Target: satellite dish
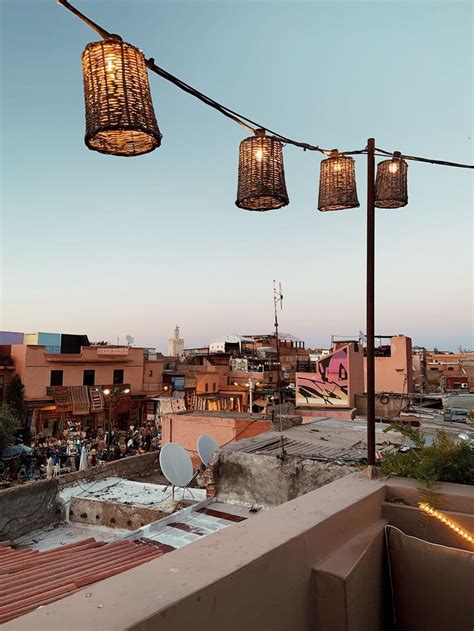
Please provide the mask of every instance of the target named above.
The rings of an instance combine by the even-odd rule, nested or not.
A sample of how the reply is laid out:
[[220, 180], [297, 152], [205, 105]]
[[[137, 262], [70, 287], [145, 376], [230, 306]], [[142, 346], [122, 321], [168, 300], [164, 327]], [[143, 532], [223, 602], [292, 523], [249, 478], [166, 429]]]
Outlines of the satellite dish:
[[200, 458], [204, 465], [208, 465], [219, 446], [213, 438], [207, 435], [199, 435], [197, 442], [197, 450]]
[[127, 343], [130, 347], [132, 345], [134, 341], [134, 337], [130, 335], [126, 335], [125, 338], [127, 342]]
[[162, 471], [165, 476], [173, 486], [186, 487], [193, 476], [193, 468], [191, 458], [185, 449], [180, 445], [176, 443], [168, 443], [161, 449], [159, 458], [160, 466]]

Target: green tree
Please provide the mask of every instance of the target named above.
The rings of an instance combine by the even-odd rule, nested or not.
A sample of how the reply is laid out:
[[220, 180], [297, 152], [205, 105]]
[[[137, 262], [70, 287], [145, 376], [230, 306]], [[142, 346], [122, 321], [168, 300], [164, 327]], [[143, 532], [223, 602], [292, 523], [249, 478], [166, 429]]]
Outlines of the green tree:
[[15, 431], [21, 426], [21, 422], [13, 408], [7, 404], [4, 403], [0, 405], [0, 453], [9, 445], [15, 442]]
[[405, 453], [399, 452], [388, 453], [381, 464], [381, 469], [384, 474], [413, 478], [425, 483], [429, 487], [439, 482], [449, 482], [474, 485], [474, 450], [469, 442], [457, 440], [441, 430], [437, 432], [432, 445], [426, 447], [424, 436], [420, 430], [401, 424], [395, 424], [386, 429], [395, 429], [411, 440], [414, 447]]
[[24, 421], [26, 414], [24, 399], [24, 387], [19, 376], [15, 375], [7, 388], [6, 398], [6, 402], [21, 421]]

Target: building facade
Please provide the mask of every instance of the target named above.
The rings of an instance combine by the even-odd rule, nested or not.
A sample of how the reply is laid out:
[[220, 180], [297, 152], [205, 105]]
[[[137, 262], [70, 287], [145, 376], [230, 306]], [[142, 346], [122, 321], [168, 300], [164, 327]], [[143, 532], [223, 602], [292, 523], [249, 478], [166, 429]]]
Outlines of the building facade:
[[184, 339], [179, 337], [179, 328], [176, 324], [173, 337], [168, 340], [168, 356], [174, 357], [178, 357], [182, 355], [184, 350]]
[[[57, 435], [69, 429], [73, 431], [96, 431], [109, 425], [122, 429], [146, 419], [149, 398], [161, 393], [163, 362], [159, 359], [149, 359], [146, 349], [126, 346], [92, 345], [75, 348], [78, 352], [63, 353], [59, 352], [48, 352], [48, 347], [43, 345], [13, 344], [10, 348], [11, 361], [24, 386], [24, 396], [27, 412], [27, 419], [34, 434]], [[68, 348], [74, 348], [70, 341], [66, 340]]]

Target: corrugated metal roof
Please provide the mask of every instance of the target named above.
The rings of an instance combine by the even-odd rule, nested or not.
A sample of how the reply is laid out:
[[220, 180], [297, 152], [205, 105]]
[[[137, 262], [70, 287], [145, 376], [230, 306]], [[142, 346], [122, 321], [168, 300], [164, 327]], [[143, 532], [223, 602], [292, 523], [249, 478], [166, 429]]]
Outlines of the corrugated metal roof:
[[[302, 458], [343, 464], [363, 462], [367, 458], [366, 425], [353, 421], [339, 421], [328, 419], [322, 419], [313, 422], [293, 427], [281, 433], [270, 431], [251, 438], [231, 443], [224, 448], [225, 451], [235, 451], [273, 456], [281, 455], [281, 442], [283, 436], [283, 446], [287, 455]], [[390, 440], [390, 436], [377, 431], [377, 448], [380, 453], [394, 448]]]

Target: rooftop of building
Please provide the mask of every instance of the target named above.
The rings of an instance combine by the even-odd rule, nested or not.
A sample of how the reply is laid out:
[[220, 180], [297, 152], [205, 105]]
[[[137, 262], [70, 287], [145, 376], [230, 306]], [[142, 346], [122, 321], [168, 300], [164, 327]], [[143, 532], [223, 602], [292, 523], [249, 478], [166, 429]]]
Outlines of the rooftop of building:
[[[91, 584], [73, 574], [67, 555], [62, 576], [59, 589], [66, 591], [31, 596], [23, 589], [21, 617], [5, 625], [5, 629], [18, 630], [90, 629], [94, 628], [175, 631], [183, 631], [190, 628], [225, 631], [271, 629], [275, 631], [306, 631], [310, 629], [366, 629], [382, 631], [392, 628], [393, 612], [387, 568], [384, 528], [388, 524], [401, 528], [409, 535], [434, 544], [436, 549], [451, 545], [459, 551], [471, 549], [470, 544], [439, 520], [422, 515], [417, 506], [420, 496], [417, 481], [399, 479], [377, 480], [358, 473], [346, 477], [277, 507], [218, 530], [208, 537], [192, 531], [201, 527], [182, 515], [171, 518], [182, 527], [166, 525], [194, 538], [193, 545], [185, 545], [169, 554], [163, 554], [164, 543], [146, 537], [113, 545], [129, 552], [129, 545], [146, 546], [132, 549], [152, 559], [118, 574], [111, 558], [111, 576], [106, 578], [101, 564], [94, 575], [96, 582]], [[432, 491], [437, 508], [472, 532], [474, 524], [474, 499], [471, 490], [458, 485], [442, 484]], [[411, 614], [421, 609], [426, 621], [431, 614], [435, 603], [426, 608], [426, 599], [416, 595], [425, 584], [411, 581], [412, 599], [407, 606]], [[437, 577], [446, 584], [445, 600], [461, 592], [464, 585], [454, 585], [456, 570], [452, 568]], [[18, 615], [19, 602], [10, 602], [16, 588], [9, 587], [2, 615]], [[455, 628], [456, 610], [449, 610], [450, 625], [441, 628]], [[105, 557], [115, 550], [109, 546], [98, 547]], [[472, 598], [460, 602], [460, 608], [472, 608]], [[86, 581], [90, 581], [90, 562], [83, 570]], [[27, 613], [28, 607], [46, 604], [32, 613]], [[50, 565], [50, 574], [57, 574], [57, 569]], [[158, 558], [152, 558], [154, 542]], [[32, 591], [44, 588], [36, 582]]]
[[[260, 414], [256, 413], [252, 414], [244, 412], [209, 411], [184, 411], [182, 412], [177, 412], [178, 415], [200, 418], [204, 417], [209, 418], [218, 418], [251, 421], [266, 420], [264, 421], [272, 420], [272, 414]], [[301, 416], [297, 415], [281, 415], [286, 419], [292, 420], [296, 423], [301, 421]], [[219, 393], [210, 393], [208, 394], [216, 396]]]
[[[343, 421], [322, 417], [316, 419], [311, 422], [291, 427], [282, 432], [270, 431], [257, 436], [227, 445], [224, 449], [228, 451], [252, 453], [277, 457], [281, 457], [282, 438], [284, 451], [287, 455], [307, 459], [344, 464], [353, 464], [365, 462], [367, 457], [367, 446], [366, 439], [367, 429], [365, 421]], [[379, 452], [386, 452], [395, 449], [403, 443], [403, 439], [399, 433], [389, 429], [386, 433], [387, 425], [377, 424], [376, 429], [376, 447]]]
[[[121, 477], [112, 476], [90, 483], [79, 483], [62, 489], [59, 496], [63, 502], [67, 502], [76, 497], [86, 498], [130, 506], [160, 509], [166, 512], [172, 512], [172, 504], [168, 509], [166, 502], [172, 498], [171, 486], [167, 485], [153, 484], [129, 480]], [[174, 501], [200, 501], [205, 499], [205, 490], [196, 488], [175, 488]]]
[[[98, 581], [114, 576], [202, 539], [207, 536], [246, 520], [257, 512], [242, 506], [228, 505], [208, 499], [186, 508], [132, 532], [122, 530], [75, 524], [68, 522], [32, 533], [17, 540], [13, 549], [8, 541], [0, 543], [0, 583], [2, 587], [0, 598], [0, 624], [28, 613], [43, 605], [56, 601]], [[120, 490], [125, 486], [115, 483], [115, 496], [120, 502], [128, 501]], [[95, 495], [101, 497], [112, 487], [103, 485]], [[199, 494], [200, 489], [193, 489], [193, 493]], [[182, 490], [177, 488], [176, 494]]]

